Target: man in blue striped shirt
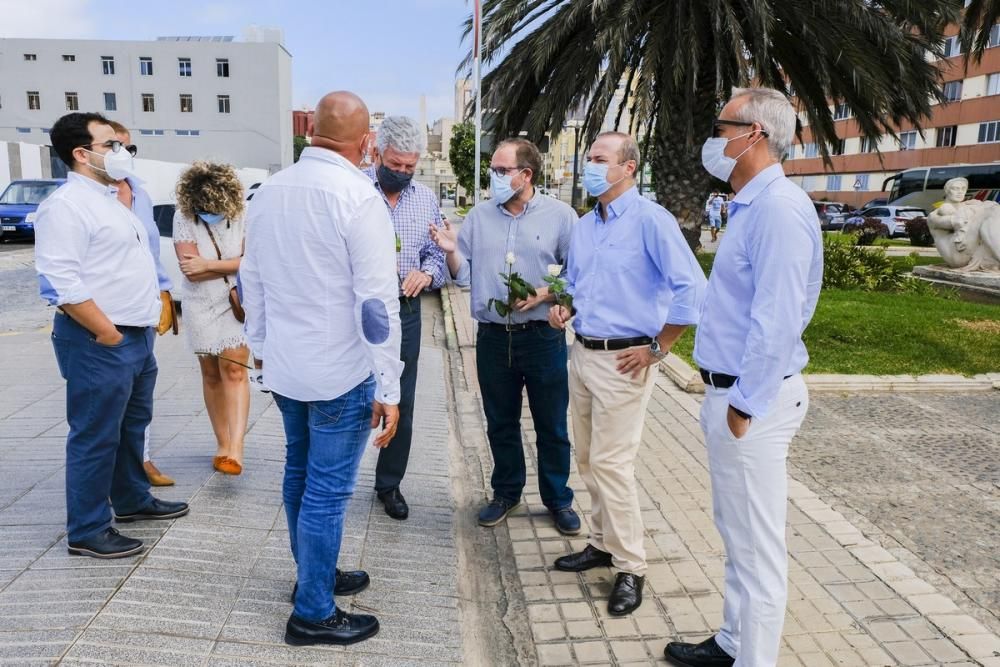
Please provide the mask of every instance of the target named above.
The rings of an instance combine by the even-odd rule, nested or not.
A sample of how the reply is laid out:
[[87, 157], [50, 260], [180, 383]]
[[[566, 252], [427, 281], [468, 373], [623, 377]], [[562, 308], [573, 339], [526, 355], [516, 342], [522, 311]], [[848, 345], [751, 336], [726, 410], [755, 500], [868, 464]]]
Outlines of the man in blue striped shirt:
[[[697, 322], [706, 280], [674, 217], [661, 206], [639, 195], [635, 182], [640, 156], [635, 140], [625, 133], [609, 132], [599, 135], [589, 151], [582, 182], [590, 195], [598, 198], [598, 205], [578, 222], [570, 248], [567, 278], [573, 295], [575, 340], [570, 363], [570, 395], [578, 468], [591, 496], [591, 533], [585, 550], [556, 559], [555, 568], [575, 572], [612, 564], [618, 573], [607, 608], [612, 615], [628, 615], [641, 604], [646, 568], [644, 532], [633, 466], [640, 444], [646, 407], [655, 382], [655, 364], [662, 359], [687, 327]], [[549, 323], [562, 330], [572, 313], [560, 305], [550, 309]]]
[[698, 644], [676, 642], [666, 645], [667, 657], [687, 666], [777, 665], [787, 594], [787, 551], [785, 543], [787, 500], [786, 452], [808, 409], [808, 394], [801, 372], [809, 359], [801, 336], [814, 312], [822, 281], [823, 263], [820, 227], [811, 199], [784, 175], [780, 161], [792, 142], [797, 114], [785, 96], [772, 88], [736, 89], [714, 124], [713, 137], [705, 142], [701, 158], [708, 173], [731, 184], [735, 195], [729, 206], [728, 231], [719, 245], [696, 338], [694, 355], [707, 387], [700, 418], [707, 445], [715, 521], [726, 550], [723, 620], [718, 634]]
[[412, 428], [421, 337], [420, 294], [426, 290], [439, 288], [446, 281], [444, 253], [429, 236], [429, 227], [441, 226], [441, 215], [436, 194], [430, 188], [412, 180], [426, 141], [423, 128], [413, 119], [403, 116], [387, 116], [379, 128], [376, 144], [376, 161], [365, 172], [373, 181], [387, 207], [396, 235], [396, 256], [400, 290], [400, 316], [402, 332], [401, 359], [405, 364], [401, 379], [400, 417], [396, 435], [389, 447], [381, 449], [376, 467], [375, 490], [388, 515], [397, 520], [408, 519], [409, 508], [399, 488], [407, 468], [412, 439]]

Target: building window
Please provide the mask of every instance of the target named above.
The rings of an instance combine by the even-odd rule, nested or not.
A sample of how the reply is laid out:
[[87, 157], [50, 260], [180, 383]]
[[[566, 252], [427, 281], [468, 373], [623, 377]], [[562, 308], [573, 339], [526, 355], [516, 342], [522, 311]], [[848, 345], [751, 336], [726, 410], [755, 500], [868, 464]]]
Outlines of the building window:
[[24, 56], [24, 60], [27, 61], [36, 61], [37, 59], [37, 54], [31, 53], [25, 53]]
[[191, 58], [178, 58], [179, 72], [179, 76], [184, 77], [192, 77]]
[[832, 145], [831, 143], [830, 150], [831, 154], [836, 156], [844, 154], [846, 141], [842, 138], [836, 139]]
[[904, 132], [899, 135], [899, 150], [910, 150], [916, 147], [917, 131], [907, 131], [909, 132]]
[[834, 110], [833, 119], [837, 120], [849, 118], [851, 116], [851, 112], [849, 108], [846, 103], [845, 103], [835, 105]]
[[160, 129], [155, 129], [157, 130], [153, 130], [154, 137], [155, 136], [163, 136], [164, 134], [164, 130]]
[[826, 186], [826, 191], [833, 192], [841, 190], [841, 174], [833, 174], [831, 175], [827, 175]]
[[990, 74], [987, 77], [987, 95], [995, 95], [1000, 94], [1000, 72], [996, 73]]
[[230, 95], [218, 95], [218, 109], [219, 113], [231, 113], [230, 100]]
[[229, 67], [229, 63], [228, 59], [220, 58], [216, 59], [217, 69], [217, 77], [227, 78], [230, 76]]
[[802, 176], [802, 189], [809, 192], [813, 190], [813, 182], [814, 176]]
[[854, 189], [860, 191], [864, 191], [868, 190], [869, 184], [869, 174], [857, 174], [854, 185]]
[[993, 25], [990, 31], [990, 36], [988, 44], [988, 48], [992, 48], [1000, 46], [1000, 23], [998, 23]]
[[153, 130], [147, 129], [140, 129], [139, 131], [140, 135], [147, 136], [152, 136], [153, 134]]
[[103, 74], [106, 75], [115, 75], [115, 62], [114, 57], [110, 56], [102, 56], [101, 58]]
[[79, 109], [78, 94], [75, 92], [66, 92], [65, 95], [66, 109], [69, 111], [78, 111]]
[[179, 130], [175, 130], [175, 134], [179, 136], [189, 136], [189, 130], [183, 130], [177, 129]]
[[193, 112], [193, 99], [192, 95], [188, 94], [180, 94], [180, 111], [183, 113], [188, 113]]
[[817, 146], [815, 142], [811, 142], [804, 145], [804, 157], [808, 158], [812, 157], [816, 157], [818, 154]]
[[64, 54], [61, 59], [65, 62], [75, 62], [76, 58], [75, 59], [75, 55], [69, 54]]
[[[788, 149], [786, 159], [794, 159], [796, 152], [796, 144], [791, 144]], [[563, 151], [565, 154], [566, 150], [564, 147]]]
[[40, 110], [40, 96], [38, 91], [27, 91], [27, 98], [28, 110]]
[[862, 137], [861, 139], [859, 153], [871, 153], [876, 151], [878, 144], [878, 138]]
[[104, 105], [106, 111], [117, 111], [117, 106], [116, 93], [112, 92], [104, 92]]
[[943, 44], [943, 57], [951, 57], [959, 55], [961, 52], [961, 47], [958, 36], [954, 36], [946, 39]]
[[190, 136], [200, 136], [200, 130], [190, 130]]
[[938, 128], [936, 134], [936, 147], [952, 147], [956, 145], [957, 126], [955, 125]]
[[31, 132], [31, 128], [29, 127], [17, 127], [16, 130], [19, 133], [27, 134]]
[[155, 112], [155, 102], [153, 94], [141, 94], [142, 103], [142, 107], [144, 112]]
[[963, 83], [961, 80], [947, 82], [943, 88], [943, 95], [948, 102], [956, 101], [961, 99]]
[[1000, 121], [991, 121], [979, 124], [978, 143], [995, 143], [1000, 142]]
[[140, 75], [145, 76], [153, 76], [153, 63], [151, 57], [139, 57], [140, 71]]

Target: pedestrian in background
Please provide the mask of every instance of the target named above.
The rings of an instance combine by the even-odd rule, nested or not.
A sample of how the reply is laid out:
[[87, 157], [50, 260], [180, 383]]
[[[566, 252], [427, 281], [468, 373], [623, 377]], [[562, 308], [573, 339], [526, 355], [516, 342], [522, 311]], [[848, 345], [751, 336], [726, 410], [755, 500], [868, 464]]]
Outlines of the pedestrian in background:
[[184, 279], [184, 328], [190, 348], [198, 355], [204, 400], [217, 444], [213, 467], [224, 474], [239, 475], [243, 470], [244, 444], [250, 404], [248, 369], [249, 351], [243, 331], [239, 308], [234, 306], [232, 294], [244, 249], [244, 189], [234, 169], [230, 165], [196, 162], [181, 174], [176, 190], [177, 203], [173, 226], [175, 250]]
[[39, 205], [36, 227], [35, 257], [42, 298], [58, 308], [53, 324], [52, 339], [59, 370], [66, 383], [66, 407], [69, 430], [66, 446], [67, 541], [69, 554], [116, 559], [141, 552], [143, 541], [121, 535], [110, 523], [150, 519], [172, 519], [189, 513], [187, 503], [162, 501], [152, 496], [142, 465], [144, 436], [153, 414], [153, 393], [158, 372], [152, 345], [162, 309], [156, 267], [144, 223], [118, 198], [118, 184], [133, 173], [132, 158], [104, 117], [95, 113], [70, 113], [57, 120], [50, 133], [53, 148], [70, 170], [66, 183]]

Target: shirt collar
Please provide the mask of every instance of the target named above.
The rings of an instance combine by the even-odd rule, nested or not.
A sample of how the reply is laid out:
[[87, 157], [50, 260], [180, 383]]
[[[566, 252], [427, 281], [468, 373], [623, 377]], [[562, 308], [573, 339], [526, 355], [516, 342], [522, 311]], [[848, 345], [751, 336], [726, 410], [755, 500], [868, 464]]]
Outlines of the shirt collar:
[[[608, 214], [607, 221], [621, 217], [625, 212], [639, 197], [637, 186], [632, 186], [607, 205]], [[598, 221], [604, 222], [600, 215], [600, 203], [595, 205], [594, 211]]]
[[96, 192], [106, 195], [113, 196], [117, 196], [118, 188], [113, 185], [104, 185], [92, 178], [80, 174], [74, 171], [67, 173], [67, 180], [70, 182], [77, 182], [82, 184]]
[[[525, 215], [531, 210], [540, 204], [540, 200], [538, 198], [541, 196], [536, 186], [534, 190], [532, 198], [526, 202], [524, 210], [518, 215], [521, 216]], [[515, 217], [505, 208], [503, 204], [498, 201], [497, 200], [496, 205], [500, 212], [510, 217]]]
[[734, 197], [733, 202], [739, 205], [750, 205], [755, 197], [762, 192], [773, 182], [784, 174], [781, 164], [774, 164], [764, 169], [754, 176]]

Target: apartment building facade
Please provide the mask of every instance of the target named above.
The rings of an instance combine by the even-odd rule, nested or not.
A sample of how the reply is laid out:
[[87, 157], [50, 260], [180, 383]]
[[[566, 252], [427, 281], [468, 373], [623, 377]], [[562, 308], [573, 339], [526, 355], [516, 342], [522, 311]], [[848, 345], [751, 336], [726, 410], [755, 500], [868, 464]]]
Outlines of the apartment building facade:
[[292, 163], [292, 129], [287, 121], [291, 113], [291, 57], [275, 32], [249, 33], [250, 41], [234, 41], [232, 37], [161, 37], [154, 41], [127, 41], [0, 38], [0, 140], [48, 145], [50, 128], [57, 119], [70, 111], [96, 111], [129, 127], [142, 158], [182, 163], [202, 159], [226, 162], [239, 167], [262, 168], [272, 172]]

